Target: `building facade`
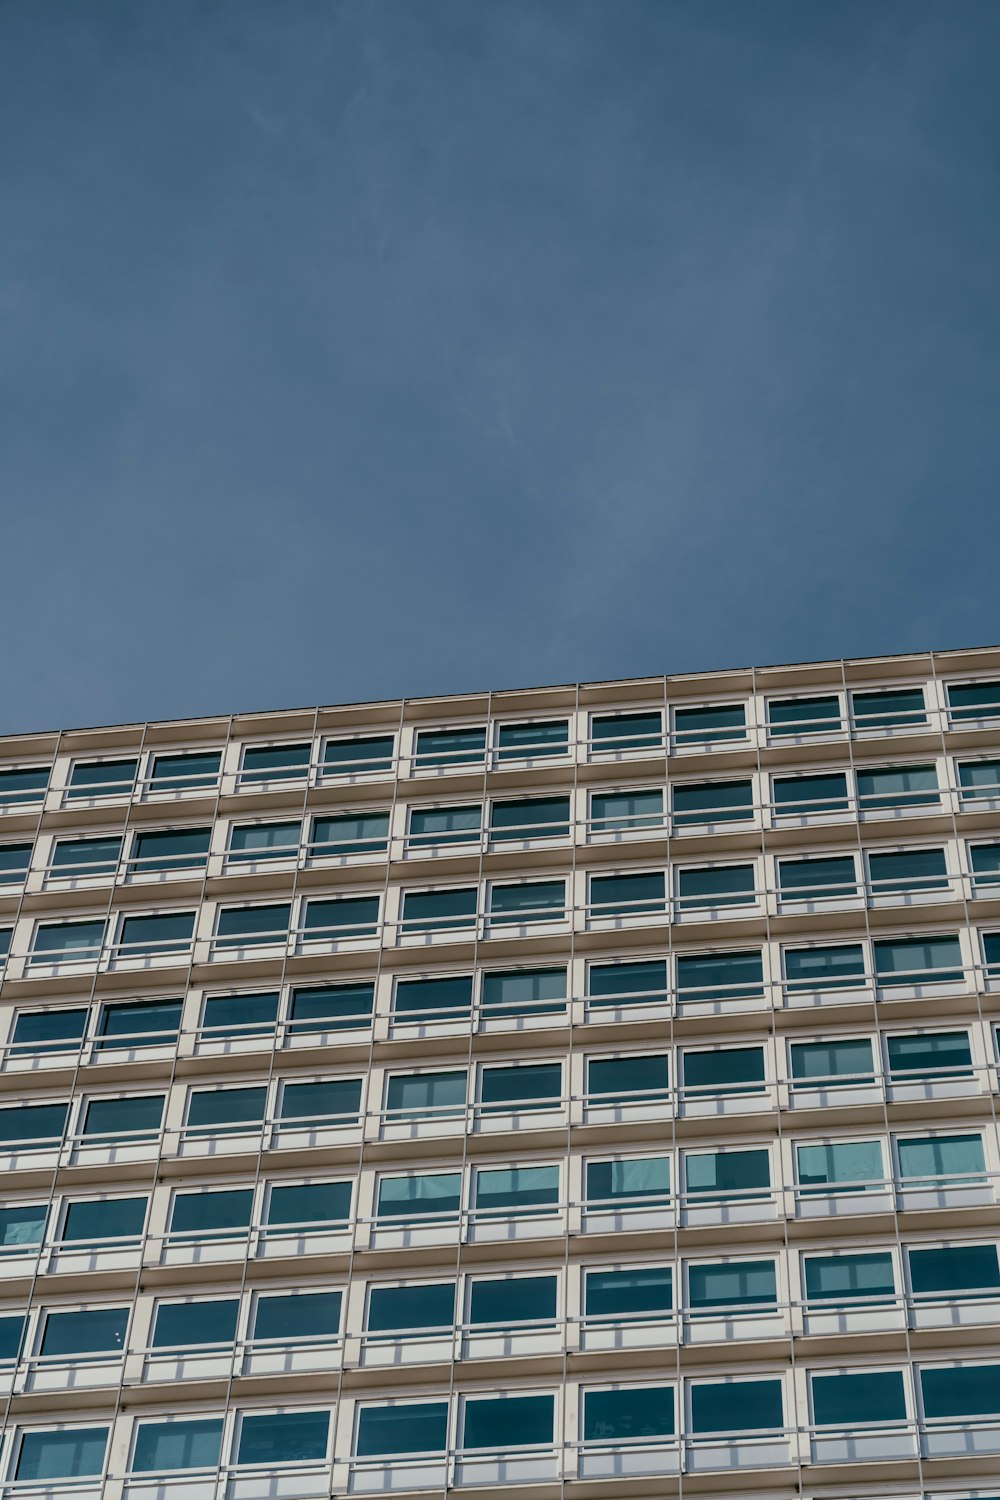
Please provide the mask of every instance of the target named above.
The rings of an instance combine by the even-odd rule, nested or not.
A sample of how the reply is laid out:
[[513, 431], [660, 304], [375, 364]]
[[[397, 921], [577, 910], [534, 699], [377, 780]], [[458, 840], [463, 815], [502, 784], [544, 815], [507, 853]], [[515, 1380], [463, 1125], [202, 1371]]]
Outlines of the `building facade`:
[[1000, 958], [1000, 649], [872, 659], [9, 737], [0, 743], [0, 1385], [0, 1499], [253, 1500], [499, 1489], [511, 1500], [662, 1496], [949, 1500], [1000, 1496], [1000, 1142], [997, 1131]]

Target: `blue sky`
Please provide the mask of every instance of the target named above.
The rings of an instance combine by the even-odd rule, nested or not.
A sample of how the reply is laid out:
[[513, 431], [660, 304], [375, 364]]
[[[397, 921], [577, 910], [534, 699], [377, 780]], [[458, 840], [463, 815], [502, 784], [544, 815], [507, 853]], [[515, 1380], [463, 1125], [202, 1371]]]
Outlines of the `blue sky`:
[[0, 0], [0, 471], [2, 731], [1000, 642], [1000, 254], [1000, 7], [992, 0], [239, 0]]

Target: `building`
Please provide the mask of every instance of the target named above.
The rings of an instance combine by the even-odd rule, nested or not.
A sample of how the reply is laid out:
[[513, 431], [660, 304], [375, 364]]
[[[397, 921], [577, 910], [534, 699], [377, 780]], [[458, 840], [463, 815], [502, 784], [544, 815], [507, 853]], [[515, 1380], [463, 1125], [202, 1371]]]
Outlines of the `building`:
[[963, 1500], [1000, 1494], [1000, 1146], [997, 1123], [1000, 956], [1000, 648], [7, 737], [0, 745], [0, 1164], [0, 1387], [4, 1400], [0, 1500], [253, 1500], [498, 1488], [511, 1500], [675, 1495]]

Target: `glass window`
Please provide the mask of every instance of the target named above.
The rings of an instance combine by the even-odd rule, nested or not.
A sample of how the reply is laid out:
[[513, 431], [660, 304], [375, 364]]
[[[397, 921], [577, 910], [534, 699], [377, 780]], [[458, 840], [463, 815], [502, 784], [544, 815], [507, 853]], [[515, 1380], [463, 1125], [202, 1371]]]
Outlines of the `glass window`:
[[678, 1000], [681, 1004], [725, 1000], [738, 1000], [763, 996], [763, 972], [761, 951], [753, 951], [690, 955], [677, 957], [677, 982]]
[[130, 862], [131, 873], [138, 875], [171, 871], [204, 869], [208, 856], [211, 832], [207, 827], [198, 829], [160, 830], [136, 834], [134, 842], [132, 858]]
[[236, 1462], [241, 1465], [266, 1465], [323, 1460], [327, 1455], [330, 1419], [329, 1411], [290, 1411], [275, 1414], [243, 1413], [240, 1422]]
[[296, 1228], [307, 1225], [344, 1225], [350, 1216], [353, 1185], [350, 1181], [272, 1185], [268, 1197], [266, 1222], [269, 1228]]
[[931, 1079], [944, 1075], [948, 1077], [972, 1077], [972, 1055], [968, 1033], [964, 1031], [930, 1034], [896, 1035], [887, 1037], [886, 1044], [890, 1074], [901, 1082]]
[[414, 980], [397, 980], [394, 1000], [394, 1014], [397, 1019], [415, 1021], [457, 1019], [466, 1018], [471, 1014], [472, 1000], [472, 976], [456, 976]]
[[444, 1452], [447, 1446], [448, 1418], [448, 1401], [401, 1401], [389, 1406], [360, 1406], [358, 1414], [355, 1454], [359, 1457], [385, 1457]]
[[277, 1018], [279, 995], [277, 991], [211, 996], [205, 999], [203, 1018], [203, 1029], [206, 1034], [205, 1040], [211, 1041], [268, 1035], [272, 1032]]
[[730, 1380], [708, 1384], [693, 1383], [691, 1387], [691, 1431], [698, 1434], [777, 1430], [784, 1426], [781, 1379], [761, 1379], [757, 1380]]
[[208, 1301], [204, 1300], [173, 1303], [160, 1303], [156, 1308], [150, 1345], [154, 1349], [169, 1349], [232, 1344], [236, 1336], [239, 1305], [238, 1297]]
[[455, 1319], [455, 1304], [456, 1288], [454, 1282], [393, 1287], [373, 1287], [369, 1289], [366, 1332], [396, 1335], [405, 1335], [417, 1330], [452, 1329]]
[[245, 1229], [249, 1226], [253, 1200], [253, 1189], [236, 1188], [201, 1192], [181, 1192], [174, 1196], [169, 1233], [211, 1238]]
[[769, 1153], [766, 1148], [709, 1152], [689, 1152], [685, 1154], [685, 1181], [687, 1194], [692, 1197], [706, 1196], [723, 1201], [734, 1197], [737, 1201], [751, 1201], [770, 1190], [770, 1168]]
[[330, 938], [352, 940], [376, 936], [378, 929], [380, 898], [376, 896], [364, 897], [346, 897], [318, 900], [310, 900], [305, 903], [303, 927], [305, 940], [312, 938]]
[[1000, 1364], [921, 1368], [919, 1372], [924, 1416], [929, 1419], [967, 1418], [997, 1414], [1000, 1410]]
[[130, 1002], [105, 1005], [101, 1012], [96, 1049], [100, 1052], [138, 1047], [173, 1044], [177, 1039], [181, 1022], [182, 1000]]
[[753, 903], [756, 898], [754, 865], [741, 865], [704, 867], [681, 869], [677, 872], [678, 892], [678, 904], [682, 912]]
[[318, 1292], [259, 1295], [255, 1307], [253, 1329], [253, 1340], [278, 1340], [290, 1342], [322, 1337], [335, 1337], [340, 1333], [342, 1294], [339, 1290]]
[[505, 760], [557, 756], [568, 754], [568, 720], [555, 720], [544, 722], [499, 725], [498, 734], [498, 758], [501, 762]]
[[770, 1260], [753, 1260], [689, 1265], [688, 1270], [688, 1307], [695, 1312], [716, 1312], [720, 1310], [749, 1308], [755, 1310], [775, 1307], [777, 1303], [777, 1286], [775, 1262]]
[[526, 882], [510, 885], [492, 885], [490, 892], [490, 920], [492, 925], [526, 924], [533, 922], [542, 922], [565, 915], [565, 884], [563, 880]]
[[422, 892], [405, 891], [403, 897], [402, 929], [404, 934], [429, 932], [474, 926], [477, 909], [477, 891], [475, 887]]
[[594, 918], [627, 917], [661, 913], [666, 911], [665, 880], [664, 872], [645, 872], [640, 874], [601, 876], [592, 875], [590, 879], [590, 893], [591, 913]]
[[615, 1389], [583, 1391], [583, 1437], [585, 1441], [609, 1441], [673, 1436], [675, 1429], [673, 1388], [668, 1386], [628, 1386]]
[[971, 868], [974, 876], [974, 882], [977, 889], [1000, 884], [1000, 844], [988, 844], [970, 847]]
[[946, 1247], [908, 1248], [908, 1257], [911, 1289], [915, 1296], [948, 1298], [985, 1292], [995, 1293], [1000, 1286], [1000, 1266], [996, 1244], [982, 1245], [958, 1245]]
[[859, 810], [863, 812], [939, 804], [939, 793], [936, 769], [934, 765], [895, 767], [856, 771]]
[[324, 749], [323, 770], [326, 776], [366, 774], [392, 770], [394, 749], [394, 735], [379, 735], [327, 741]]
[[311, 854], [314, 858], [331, 855], [378, 854], [388, 850], [389, 824], [389, 813], [371, 813], [349, 814], [315, 818], [313, 822]]
[[958, 765], [960, 794], [963, 802], [981, 799], [994, 799], [1000, 797], [1000, 760], [986, 760]]
[[824, 1302], [845, 1306], [860, 1303], [870, 1303], [877, 1298], [883, 1300], [895, 1296], [895, 1282], [892, 1258], [888, 1252], [856, 1252], [846, 1254], [805, 1257], [803, 1261], [805, 1294], [809, 1303]]
[[483, 975], [481, 1000], [483, 1019], [499, 1019], [558, 1013], [564, 1012], [566, 995], [566, 970], [562, 968], [522, 969], [487, 973]]
[[660, 827], [663, 823], [663, 791], [655, 790], [591, 795], [591, 827], [593, 832], [602, 833], [635, 828]]
[[679, 747], [688, 744], [708, 744], [734, 740], [743, 740], [746, 736], [745, 705], [740, 703], [686, 708], [675, 708], [674, 713], [674, 736]]
[[374, 984], [355, 984], [297, 987], [293, 989], [289, 1011], [290, 1030], [294, 1036], [305, 1033], [347, 1030], [369, 1025], [374, 1005]]
[[185, 953], [189, 948], [193, 937], [195, 912], [182, 912], [125, 917], [122, 921], [117, 948], [120, 957], [143, 957]]
[[653, 753], [663, 747], [662, 717], [660, 711], [633, 712], [592, 716], [591, 721], [592, 752], [596, 753], [629, 750], [644, 750]]
[[43, 800], [47, 789], [51, 768], [47, 766], [24, 768], [8, 768], [0, 771], [0, 806], [15, 806], [36, 803]]
[[348, 1079], [334, 1079], [305, 1083], [285, 1083], [281, 1093], [280, 1118], [282, 1122], [305, 1124], [333, 1124], [358, 1123], [360, 1116], [362, 1082], [360, 1078]]
[[235, 825], [231, 828], [226, 862], [231, 865], [294, 857], [298, 854], [301, 835], [301, 823], [297, 820], [283, 822]]
[[545, 1394], [533, 1394], [524, 1396], [466, 1397], [463, 1402], [463, 1426], [461, 1444], [464, 1449], [480, 1449], [499, 1450], [522, 1446], [547, 1446], [553, 1442], [554, 1396]]
[[869, 1083], [874, 1080], [874, 1069], [872, 1044], [869, 1038], [838, 1038], [811, 1042], [793, 1042], [790, 1046], [791, 1070], [793, 1083], [800, 1086], [829, 1088]]
[[538, 1323], [555, 1321], [557, 1311], [558, 1278], [554, 1275], [522, 1276], [474, 1280], [471, 1285], [469, 1309], [469, 1322], [474, 1326], [489, 1325], [504, 1329], [516, 1324], [526, 1322]]
[[266, 1102], [266, 1085], [257, 1087], [217, 1088], [191, 1091], [188, 1102], [187, 1129], [189, 1135], [211, 1135], [228, 1133], [262, 1124]]
[[621, 1270], [598, 1269], [587, 1272], [585, 1277], [584, 1310], [586, 1316], [628, 1321], [670, 1313], [673, 1307], [673, 1272], [670, 1266], [642, 1266]]
[[290, 903], [279, 903], [259, 906], [222, 908], [218, 911], [215, 947], [220, 949], [279, 944], [285, 944], [290, 920]]
[[469, 728], [450, 730], [422, 730], [417, 732], [415, 759], [417, 769], [482, 764], [486, 745], [486, 728]]
[[837, 695], [821, 696], [769, 701], [767, 707], [768, 727], [771, 737], [809, 735], [839, 730], [841, 721], [840, 702]]
[[848, 811], [846, 774], [842, 772], [830, 772], [822, 774], [773, 777], [774, 812], [778, 816], [792, 815], [803, 816]]
[[1000, 933], [983, 934], [982, 941], [987, 973], [994, 978], [1000, 965]]
[[77, 1050], [85, 1034], [89, 1013], [86, 1008], [17, 1013], [10, 1048], [11, 1056], [43, 1055]]
[[47, 1214], [47, 1206], [43, 1204], [0, 1206], [0, 1254], [13, 1252], [42, 1244]]
[[8, 955], [12, 933], [12, 929], [0, 929], [0, 965], [3, 965]]
[[951, 719], [955, 722], [996, 717], [1000, 712], [1000, 682], [982, 682], [963, 684], [950, 684], [947, 689]]
[[877, 1140], [800, 1145], [795, 1148], [798, 1185], [804, 1190], [820, 1191], [824, 1194], [873, 1191], [884, 1186], [885, 1172], [881, 1142]]
[[0, 1109], [0, 1151], [30, 1148], [58, 1143], [62, 1138], [65, 1127], [68, 1106], [62, 1102], [57, 1104], [21, 1105]]
[[516, 1112], [544, 1108], [560, 1102], [562, 1089], [562, 1067], [561, 1062], [500, 1067], [484, 1067], [481, 1072], [480, 1087], [481, 1113]]
[[422, 848], [445, 844], [478, 843], [482, 821], [482, 808], [478, 803], [459, 806], [424, 808], [411, 808], [409, 816], [408, 847], [413, 848]]
[[77, 763], [73, 766], [65, 796], [65, 800], [79, 800], [103, 797], [126, 797], [131, 795], [135, 781], [137, 761], [133, 758], [87, 763]]
[[149, 1200], [144, 1197], [110, 1198], [72, 1201], [66, 1204], [60, 1240], [64, 1243], [92, 1243], [104, 1240], [118, 1240], [137, 1239], [142, 1235]]
[[665, 1156], [654, 1157], [628, 1158], [587, 1162], [585, 1172], [587, 1204], [591, 1207], [606, 1205], [610, 1207], [640, 1207], [648, 1203], [665, 1203], [670, 1197], [670, 1159]]
[[116, 873], [120, 857], [122, 842], [120, 837], [59, 839], [55, 841], [50, 858], [50, 879], [93, 878]]
[[48, 1313], [45, 1317], [39, 1353], [50, 1358], [67, 1357], [82, 1354], [121, 1352], [124, 1348], [129, 1311], [127, 1307], [119, 1307]]
[[926, 982], [960, 982], [964, 976], [963, 960], [958, 936], [880, 940], [873, 943], [877, 981], [882, 987], [914, 985]]
[[130, 1143], [155, 1136], [161, 1126], [165, 1097], [161, 1093], [147, 1096], [132, 1096], [117, 1098], [92, 1099], [86, 1104], [82, 1134], [86, 1137], [128, 1137]]
[[7, 1364], [16, 1361], [19, 1357], [23, 1346], [26, 1320], [25, 1316], [0, 1316], [0, 1363]]
[[21, 883], [29, 869], [33, 844], [0, 844], [0, 885]]
[[667, 1000], [667, 976], [665, 959], [616, 964], [590, 964], [588, 973], [590, 1002], [593, 1007], [614, 1006], [647, 1003], [651, 1000]]
[[217, 751], [156, 755], [153, 760], [149, 789], [154, 792], [176, 791], [181, 792], [214, 788], [217, 784], [221, 763], [221, 752]]
[[786, 948], [783, 955], [787, 989], [792, 992], [800, 991], [857, 988], [865, 983], [864, 951], [861, 944], [841, 944], [834, 946], [820, 946], [805, 948]]
[[874, 894], [900, 894], [947, 889], [948, 881], [944, 849], [923, 849], [897, 852], [870, 853], [868, 857], [871, 887]]
[[856, 691], [851, 694], [854, 723], [857, 728], [877, 732], [903, 727], [927, 724], [927, 719], [923, 692], [921, 688], [860, 692]]
[[220, 1460], [223, 1423], [222, 1417], [206, 1418], [177, 1418], [161, 1421], [142, 1421], [137, 1424], [131, 1467], [132, 1473], [161, 1472], [189, 1469], [214, 1468]]
[[811, 1391], [814, 1422], [819, 1426], [852, 1427], [859, 1423], [904, 1422], [907, 1414], [902, 1370], [880, 1371], [867, 1370], [847, 1373], [811, 1375]]
[[983, 1177], [986, 1171], [983, 1141], [979, 1133], [896, 1140], [896, 1146], [901, 1179], [935, 1179], [946, 1185], [950, 1182]]
[[99, 958], [104, 941], [105, 925], [103, 920], [91, 921], [41, 923], [36, 927], [30, 962], [34, 964], [57, 964], [61, 962], [95, 961]]
[[540, 797], [514, 800], [492, 801], [490, 837], [492, 843], [508, 841], [568, 837], [570, 806], [568, 796]]
[[824, 858], [784, 860], [778, 861], [778, 877], [781, 896], [786, 900], [820, 900], [857, 895], [857, 878], [853, 856]]
[[559, 1165], [543, 1166], [475, 1169], [475, 1209], [490, 1216], [505, 1216], [521, 1211], [554, 1206], [559, 1202]]
[[673, 821], [675, 827], [752, 820], [754, 813], [752, 780], [747, 779], [675, 785], [672, 790], [673, 802]]
[[590, 1058], [587, 1062], [587, 1091], [591, 1102], [595, 1104], [633, 1104], [659, 1099], [670, 1092], [670, 1061], [668, 1053], [604, 1058]]
[[458, 1213], [461, 1202], [461, 1172], [419, 1173], [395, 1177], [383, 1177], [379, 1179], [377, 1217], [381, 1219], [409, 1219], [431, 1217], [454, 1217]]
[[249, 747], [244, 748], [240, 786], [301, 778], [306, 774], [309, 766], [311, 745], [307, 743]]
[[108, 1426], [22, 1432], [14, 1474], [15, 1480], [45, 1482], [53, 1479], [98, 1477], [103, 1471], [109, 1432]]
[[764, 1050], [762, 1046], [748, 1046], [684, 1051], [682, 1055], [683, 1092], [688, 1099], [715, 1098], [730, 1095], [762, 1092], [766, 1077]]

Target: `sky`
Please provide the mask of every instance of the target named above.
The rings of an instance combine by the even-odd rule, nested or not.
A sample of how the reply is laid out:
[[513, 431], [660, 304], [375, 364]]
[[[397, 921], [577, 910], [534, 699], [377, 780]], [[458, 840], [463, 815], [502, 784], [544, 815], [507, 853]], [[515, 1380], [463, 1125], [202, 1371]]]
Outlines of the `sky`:
[[1000, 642], [1000, 4], [987, 0], [0, 0], [0, 733]]

